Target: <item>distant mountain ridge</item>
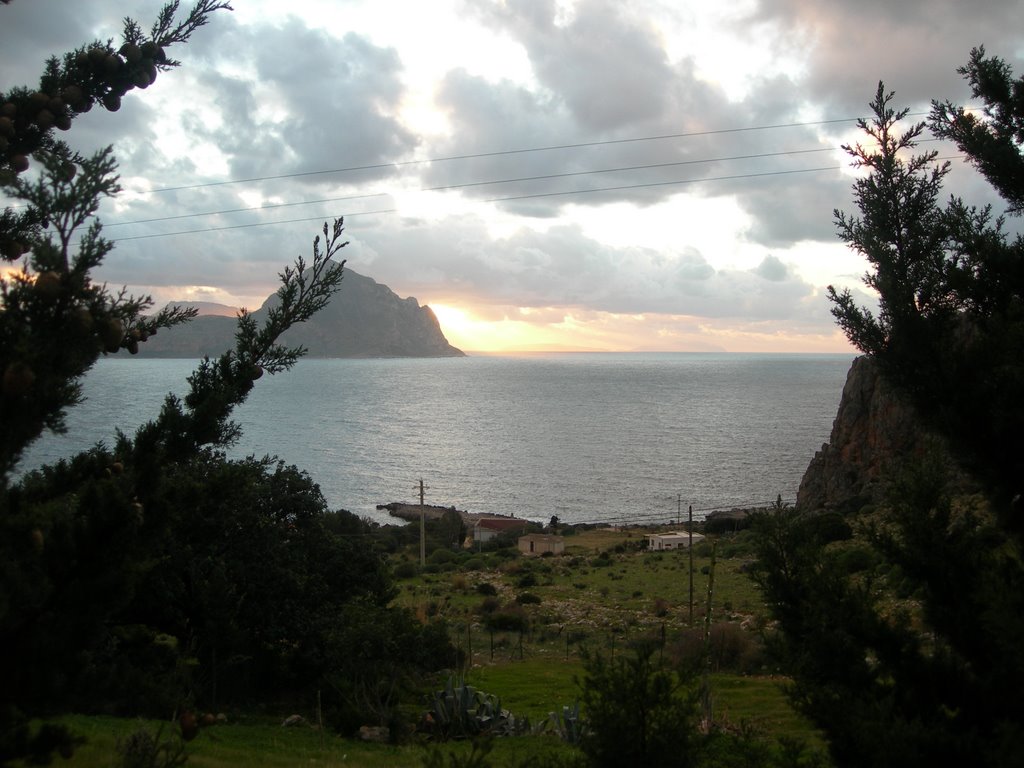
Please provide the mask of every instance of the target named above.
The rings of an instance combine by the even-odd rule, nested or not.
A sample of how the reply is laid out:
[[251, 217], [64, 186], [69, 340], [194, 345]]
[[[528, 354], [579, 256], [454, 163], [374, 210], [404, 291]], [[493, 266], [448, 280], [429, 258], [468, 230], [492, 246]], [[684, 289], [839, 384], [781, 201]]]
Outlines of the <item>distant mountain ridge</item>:
[[[411, 357], [457, 357], [465, 354], [447, 341], [432, 310], [412, 297], [402, 299], [386, 286], [346, 268], [340, 288], [328, 305], [307, 322], [293, 327], [282, 336], [281, 342], [291, 346], [302, 345], [308, 349], [308, 356], [330, 358]], [[235, 321], [230, 307], [203, 302], [179, 302], [180, 306], [196, 306], [201, 314], [189, 323], [160, 333], [139, 346], [139, 357], [191, 358], [218, 355], [234, 346]], [[273, 293], [253, 315], [259, 322], [279, 299]]]

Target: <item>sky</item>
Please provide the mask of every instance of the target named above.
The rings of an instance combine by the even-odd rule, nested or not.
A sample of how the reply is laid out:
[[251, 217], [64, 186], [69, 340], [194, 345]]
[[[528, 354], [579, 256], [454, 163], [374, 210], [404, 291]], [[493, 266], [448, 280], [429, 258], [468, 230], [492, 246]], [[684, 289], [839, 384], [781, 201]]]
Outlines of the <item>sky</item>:
[[[880, 80], [920, 120], [934, 98], [971, 106], [969, 88], [957, 71], [979, 44], [1024, 73], [1024, 0], [750, 0], [716, 3], [657, 0], [232, 0], [233, 12], [217, 12], [188, 44], [168, 50], [183, 65], [128, 95], [117, 114], [94, 108], [64, 136], [80, 152], [114, 145], [124, 191], [100, 209], [106, 235], [117, 243], [97, 277], [163, 302], [188, 299], [255, 308], [276, 288], [277, 274], [302, 253], [309, 260], [313, 238], [326, 220], [346, 216], [347, 267], [433, 308], [449, 341], [467, 351], [513, 352], [540, 350], [780, 352], [853, 352], [831, 317], [826, 286], [847, 287], [869, 305], [861, 280], [868, 264], [836, 239], [833, 211], [854, 211], [850, 188], [856, 173], [840, 145], [861, 140], [854, 119], [865, 116]], [[46, 58], [97, 39], [118, 38], [126, 14], [148, 29], [162, 4], [151, 0], [16, 0], [0, 9], [0, 89], [36, 83]], [[974, 203], [1003, 207], [972, 166], [955, 159], [946, 189]], [[956, 147], [931, 141], [942, 157], [956, 158]]]

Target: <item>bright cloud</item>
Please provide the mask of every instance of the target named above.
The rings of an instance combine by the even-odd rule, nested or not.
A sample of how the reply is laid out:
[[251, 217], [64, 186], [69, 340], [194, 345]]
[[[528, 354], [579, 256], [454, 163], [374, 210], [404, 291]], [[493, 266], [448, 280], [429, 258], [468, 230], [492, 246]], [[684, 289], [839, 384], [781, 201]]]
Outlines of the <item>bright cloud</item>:
[[[981, 43], [1022, 71], [1021, 0], [997, 0], [980, 8], [952, 0], [923, 3], [768, 1], [686, 4], [657, 0], [447, 0], [416, 4], [403, 0], [238, 0], [236, 12], [219, 14], [174, 56], [184, 62], [143, 93], [132, 92], [117, 115], [95, 108], [67, 136], [83, 152], [114, 144], [126, 192], [101, 211], [109, 237], [119, 240], [100, 276], [164, 300], [193, 298], [252, 307], [274, 289], [275, 274], [308, 246], [324, 220], [346, 215], [349, 267], [432, 306], [453, 343], [466, 349], [847, 350], [829, 312], [825, 286], [857, 287], [866, 265], [835, 240], [833, 209], [851, 210], [849, 170], [839, 144], [857, 137], [850, 118], [861, 115], [880, 78], [896, 90], [899, 101], [921, 112], [932, 98], [966, 101], [968, 90], [956, 70]], [[0, 9], [0, 89], [35, 82], [46, 58], [96, 38], [116, 37], [125, 14], [149, 26], [160, 0], [109, 0], [72, 4], [59, 0], [18, 0]], [[977, 203], [994, 200], [974, 170], [956, 167], [953, 188]]]

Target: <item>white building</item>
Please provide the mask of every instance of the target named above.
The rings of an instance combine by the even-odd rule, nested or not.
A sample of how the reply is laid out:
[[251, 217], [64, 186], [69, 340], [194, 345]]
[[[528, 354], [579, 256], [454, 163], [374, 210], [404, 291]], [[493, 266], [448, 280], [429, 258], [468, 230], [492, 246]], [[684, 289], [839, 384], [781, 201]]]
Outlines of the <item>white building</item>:
[[658, 534], [647, 534], [648, 544], [648, 551], [654, 551], [671, 550], [690, 547], [691, 537], [694, 544], [698, 544], [705, 538], [701, 533], [677, 532]]
[[556, 554], [564, 554], [564, 537], [558, 535], [548, 534], [528, 534], [518, 538], [518, 547], [519, 551], [526, 555], [541, 555], [547, 553]]

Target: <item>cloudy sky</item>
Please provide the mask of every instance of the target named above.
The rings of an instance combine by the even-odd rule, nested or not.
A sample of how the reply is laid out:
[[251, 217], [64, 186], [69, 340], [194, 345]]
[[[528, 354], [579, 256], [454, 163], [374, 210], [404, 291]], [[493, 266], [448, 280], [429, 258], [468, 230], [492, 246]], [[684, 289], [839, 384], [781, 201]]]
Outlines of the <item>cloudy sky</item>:
[[[234, 12], [221, 12], [188, 43], [169, 52], [184, 63], [145, 91], [132, 91], [116, 115], [97, 108], [77, 121], [67, 138], [83, 152], [114, 144], [126, 191], [101, 211], [107, 235], [118, 242], [100, 277], [163, 301], [189, 299], [256, 308], [275, 287], [276, 272], [309, 247], [324, 220], [346, 215], [348, 267], [434, 308], [450, 341], [466, 350], [849, 351], [829, 313], [825, 285], [859, 287], [865, 264], [835, 240], [832, 209], [850, 210], [851, 170], [839, 144], [859, 139], [853, 119], [863, 115], [880, 79], [896, 92], [898, 104], [923, 113], [932, 98], [970, 104], [968, 88], [956, 71], [977, 44], [1024, 72], [1024, 1], [1013, 0], [753, 0], [715, 3], [660, 0], [233, 0]], [[118, 38], [125, 14], [149, 27], [161, 4], [150, 0], [17, 0], [0, 8], [0, 89], [35, 84], [45, 59], [95, 39]], [[977, 203], [995, 200], [972, 168], [956, 162], [948, 189]], [[946, 157], [956, 148], [929, 143]]]

